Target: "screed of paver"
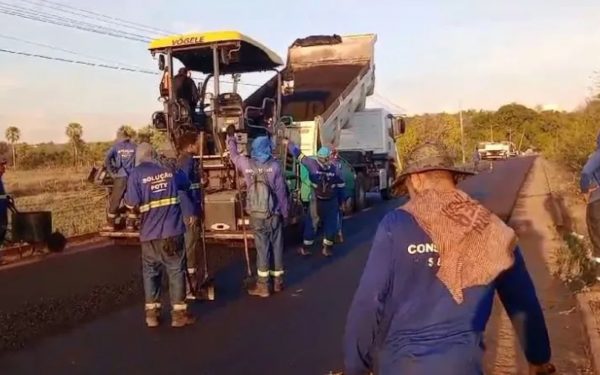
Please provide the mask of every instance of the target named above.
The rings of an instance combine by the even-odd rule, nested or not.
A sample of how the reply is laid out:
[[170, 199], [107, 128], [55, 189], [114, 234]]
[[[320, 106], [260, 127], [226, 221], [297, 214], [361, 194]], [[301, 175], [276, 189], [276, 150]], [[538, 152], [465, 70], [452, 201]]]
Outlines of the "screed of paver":
[[[554, 262], [554, 251], [562, 245], [553, 226], [552, 217], [548, 209], [550, 194], [543, 167], [544, 159], [537, 159], [521, 192], [509, 223], [517, 231], [520, 246], [543, 308], [552, 346], [552, 361], [557, 368], [557, 374], [592, 374], [589, 352], [585, 338], [580, 314], [577, 310], [575, 297], [552, 273]], [[516, 337], [511, 323], [499, 301], [496, 300], [491, 321], [486, 332], [487, 346], [486, 369], [488, 374], [527, 374], [527, 365]]]

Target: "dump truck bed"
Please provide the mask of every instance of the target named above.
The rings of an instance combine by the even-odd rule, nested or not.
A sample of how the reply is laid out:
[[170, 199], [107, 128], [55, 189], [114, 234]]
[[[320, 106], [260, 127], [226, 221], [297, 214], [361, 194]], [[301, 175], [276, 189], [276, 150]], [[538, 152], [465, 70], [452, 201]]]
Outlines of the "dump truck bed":
[[[336, 145], [339, 140], [339, 132], [348, 122], [353, 112], [364, 108], [367, 95], [373, 94], [374, 84], [374, 68], [373, 59], [376, 37], [373, 33], [364, 35], [338, 36], [312, 36], [296, 40], [288, 49], [288, 60], [283, 76], [287, 73], [294, 73], [294, 94], [283, 98], [281, 116], [291, 116], [295, 125], [301, 126], [304, 122], [317, 122], [319, 129], [319, 136], [322, 144]], [[277, 88], [277, 81], [275, 77], [246, 99], [245, 105], [259, 106], [263, 97], [273, 97]], [[291, 138], [299, 138], [299, 134], [292, 134]]]

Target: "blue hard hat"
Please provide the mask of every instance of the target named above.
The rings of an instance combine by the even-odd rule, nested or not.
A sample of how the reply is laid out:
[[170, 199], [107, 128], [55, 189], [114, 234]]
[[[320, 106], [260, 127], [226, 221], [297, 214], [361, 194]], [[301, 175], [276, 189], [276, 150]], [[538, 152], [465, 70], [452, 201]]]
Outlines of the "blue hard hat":
[[318, 151], [317, 153], [317, 157], [322, 158], [329, 158], [331, 154], [331, 152], [330, 148], [326, 146], [322, 146]]

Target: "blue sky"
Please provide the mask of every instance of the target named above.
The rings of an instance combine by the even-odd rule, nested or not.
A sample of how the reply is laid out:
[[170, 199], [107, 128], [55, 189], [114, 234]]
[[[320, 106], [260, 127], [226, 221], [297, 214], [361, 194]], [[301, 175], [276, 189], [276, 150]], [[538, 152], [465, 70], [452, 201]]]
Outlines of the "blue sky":
[[[563, 1], [555, 0], [506, 0], [495, 3], [471, 0], [442, 1], [438, 0], [409, 1], [305, 0], [300, 1], [270, 0], [173, 1], [159, 0], [54, 0], [67, 4], [176, 32], [228, 29], [239, 30], [264, 43], [285, 58], [287, 46], [296, 38], [314, 34], [331, 34], [376, 33], [376, 93], [401, 106], [408, 114], [441, 111], [455, 111], [458, 107], [494, 109], [507, 102], [517, 101], [529, 105], [555, 105], [562, 109], [572, 109], [583, 103], [593, 84], [594, 71], [600, 68], [600, 2], [592, 0]], [[117, 127], [125, 123], [138, 127], [148, 123], [151, 113], [161, 107], [157, 100], [158, 78], [150, 75], [118, 72], [15, 56], [0, 54], [0, 131], [11, 125], [20, 126], [25, 142], [63, 141], [66, 123], [76, 121], [82, 123], [86, 140], [112, 139]], [[0, 14], [0, 35], [20, 38], [156, 70], [156, 65], [143, 43], [123, 40]], [[0, 37], [0, 47], [61, 57], [74, 57], [60, 51], [30, 45]], [[46, 9], [20, 0], [2, 0], [2, 2], [42, 10]], [[263, 76], [243, 77], [243, 83], [262, 83]], [[379, 99], [370, 101], [371, 106], [382, 106]]]

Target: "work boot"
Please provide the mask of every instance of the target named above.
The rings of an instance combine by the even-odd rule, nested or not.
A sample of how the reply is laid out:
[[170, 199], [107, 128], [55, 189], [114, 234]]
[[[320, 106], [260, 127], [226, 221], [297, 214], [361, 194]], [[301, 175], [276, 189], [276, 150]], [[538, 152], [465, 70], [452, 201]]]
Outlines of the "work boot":
[[311, 251], [305, 246], [301, 246], [298, 251], [299, 255], [303, 256], [304, 257], [311, 255]]
[[104, 231], [115, 231], [115, 218], [107, 218], [107, 221], [104, 227], [103, 228]]
[[273, 291], [276, 293], [283, 291], [284, 287], [284, 284], [283, 279], [280, 275], [279, 277], [274, 277], [273, 282]]
[[126, 231], [129, 232], [135, 232], [136, 228], [135, 227], [135, 223], [136, 219], [134, 218], [127, 218], [126, 223]]
[[171, 326], [177, 328], [183, 327], [185, 326], [194, 324], [196, 320], [186, 309], [180, 309], [178, 310], [173, 310], [171, 313], [172, 321]]
[[327, 257], [331, 257], [333, 255], [332, 250], [332, 246], [324, 244], [322, 250], [322, 254]]
[[197, 280], [197, 276], [195, 272], [193, 273], [188, 271], [189, 275], [189, 280], [190, 281], [186, 280], [186, 299], [191, 300], [195, 300], [197, 297], [198, 285]]
[[266, 281], [258, 281], [255, 285], [255, 286], [248, 289], [248, 294], [254, 296], [265, 298], [269, 297], [270, 295], [268, 284]]
[[159, 322], [160, 310], [159, 308], [150, 308], [145, 310], [145, 317], [146, 325], [150, 328], [154, 328], [159, 326]]

